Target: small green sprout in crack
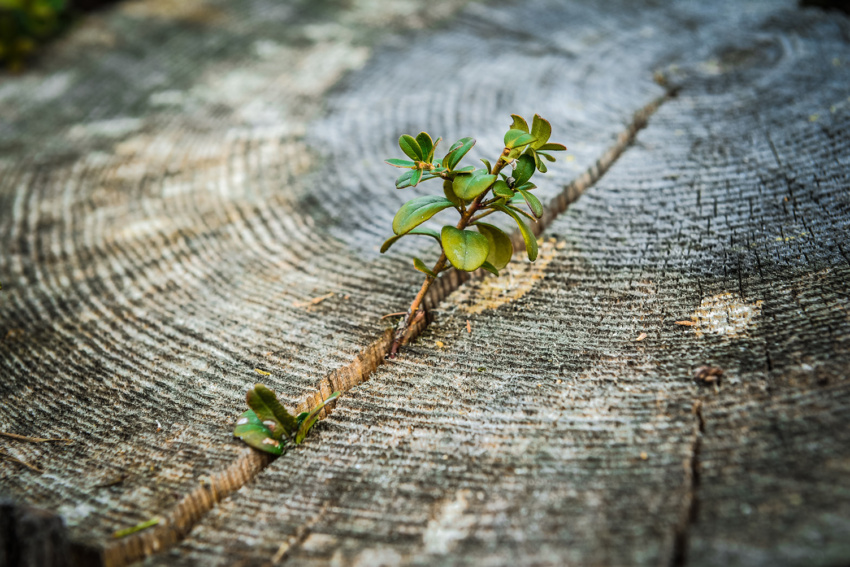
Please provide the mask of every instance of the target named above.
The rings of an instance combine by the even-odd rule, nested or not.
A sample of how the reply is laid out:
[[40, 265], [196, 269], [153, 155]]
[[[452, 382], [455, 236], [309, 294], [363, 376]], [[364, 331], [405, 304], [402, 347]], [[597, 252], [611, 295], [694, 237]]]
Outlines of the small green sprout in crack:
[[253, 448], [278, 456], [284, 453], [289, 443], [300, 444], [318, 419], [319, 413], [329, 403], [339, 397], [340, 392], [335, 392], [310, 412], [303, 412], [296, 416], [291, 415], [279, 402], [274, 392], [262, 384], [255, 384], [254, 388], [248, 391], [246, 398], [247, 404], [251, 409], [243, 413], [237, 421], [233, 436], [240, 438]]
[[122, 538], [144, 530], [157, 525], [162, 521], [159, 517], [154, 517], [154, 518], [140, 523], [129, 528], [118, 530], [113, 533], [113, 538]]
[[[536, 171], [547, 172], [545, 161], [555, 162], [555, 158], [548, 152], [566, 150], [565, 145], [549, 142], [551, 124], [538, 115], [534, 116], [531, 128], [522, 116], [512, 115], [513, 121], [504, 137], [504, 148], [494, 165], [485, 159], [481, 160], [485, 167], [460, 166], [460, 162], [475, 144], [473, 138], [463, 138], [454, 143], [441, 160], [435, 159], [435, 150], [442, 138], [433, 141], [428, 133], [422, 132], [416, 136], [401, 135], [399, 146], [408, 159], [387, 159], [389, 165], [407, 170], [395, 180], [396, 189], [404, 189], [432, 179], [442, 179], [443, 194], [414, 198], [403, 205], [393, 219], [394, 236], [384, 242], [380, 253], [385, 252], [402, 237], [409, 235], [427, 236], [436, 240], [443, 253], [431, 269], [419, 258], [413, 257], [414, 268], [425, 274], [425, 282], [397, 327], [388, 358], [394, 358], [411, 325], [425, 314], [419, 308], [430, 285], [441, 273], [453, 266], [457, 269], [470, 272], [482, 268], [496, 275], [508, 264], [514, 251], [510, 237], [499, 228], [480, 220], [493, 213], [505, 214], [515, 221], [523, 238], [529, 260], [533, 262], [538, 254], [536, 237], [523, 218], [536, 222], [543, 214], [543, 205], [532, 192], [536, 187], [530, 180]], [[452, 208], [461, 216], [456, 225], [447, 224], [439, 231], [419, 226], [437, 214]], [[501, 172], [509, 164], [513, 170], [509, 174]]]

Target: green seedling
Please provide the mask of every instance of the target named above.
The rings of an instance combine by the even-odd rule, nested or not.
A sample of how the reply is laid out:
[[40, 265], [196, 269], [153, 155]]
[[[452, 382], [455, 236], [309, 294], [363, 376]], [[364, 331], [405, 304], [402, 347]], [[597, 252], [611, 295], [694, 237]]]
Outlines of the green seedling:
[[[480, 221], [489, 215], [496, 213], [507, 215], [516, 223], [522, 236], [529, 260], [533, 262], [538, 254], [536, 238], [525, 219], [535, 222], [543, 215], [543, 205], [532, 192], [537, 187], [529, 181], [536, 172], [547, 172], [546, 161], [554, 162], [555, 158], [548, 152], [567, 150], [564, 145], [550, 142], [551, 124], [536, 114], [530, 128], [524, 117], [512, 115], [513, 122], [504, 137], [504, 148], [494, 164], [482, 158], [483, 167], [461, 166], [460, 162], [475, 144], [473, 138], [463, 138], [452, 144], [442, 159], [435, 159], [435, 151], [441, 139], [433, 140], [428, 133], [422, 132], [416, 136], [402, 135], [398, 144], [408, 159], [387, 159], [387, 164], [407, 170], [396, 179], [396, 188], [404, 189], [432, 179], [442, 179], [443, 194], [419, 197], [406, 202], [395, 215], [392, 226], [394, 235], [385, 241], [381, 249], [382, 254], [405, 235], [417, 235], [431, 237], [440, 245], [441, 255], [433, 267], [429, 267], [419, 258], [413, 257], [414, 268], [425, 274], [425, 281], [397, 328], [389, 357], [394, 358], [413, 321], [424, 316], [420, 306], [428, 289], [441, 272], [454, 268], [470, 272], [482, 268], [496, 275], [507, 265], [514, 253], [511, 238], [498, 227]], [[439, 232], [421, 225], [439, 213], [452, 209], [461, 217], [456, 224], [446, 224]], [[507, 165], [511, 167], [510, 173], [502, 172]]]
[[284, 453], [289, 443], [300, 444], [317, 420], [320, 412], [327, 404], [339, 397], [340, 392], [335, 392], [310, 412], [303, 412], [296, 416], [291, 415], [280, 403], [273, 391], [261, 384], [257, 384], [247, 393], [246, 400], [250, 409], [241, 415], [234, 430], [234, 436], [240, 438], [253, 448], [278, 456]]

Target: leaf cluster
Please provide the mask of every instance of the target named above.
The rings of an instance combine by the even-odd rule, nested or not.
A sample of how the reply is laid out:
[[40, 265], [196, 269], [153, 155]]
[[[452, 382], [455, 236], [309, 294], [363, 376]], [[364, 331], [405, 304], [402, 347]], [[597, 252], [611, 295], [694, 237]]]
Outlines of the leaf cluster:
[[[517, 225], [524, 240], [528, 258], [534, 262], [538, 253], [536, 239], [526, 220], [537, 221], [543, 214], [543, 205], [532, 192], [537, 186], [529, 181], [536, 172], [547, 172], [546, 161], [556, 161], [549, 152], [566, 150], [565, 146], [550, 142], [551, 124], [536, 114], [530, 127], [523, 117], [512, 114], [512, 122], [504, 137], [504, 149], [494, 164], [485, 159], [481, 160], [485, 167], [461, 166], [461, 161], [476, 143], [473, 138], [463, 138], [452, 144], [442, 159], [435, 159], [435, 151], [442, 138], [434, 140], [426, 131], [414, 136], [402, 135], [398, 143], [407, 159], [387, 159], [387, 164], [407, 170], [396, 179], [396, 188], [404, 189], [432, 179], [442, 179], [443, 195], [431, 195], [415, 198], [405, 203], [395, 215], [392, 226], [394, 235], [385, 241], [381, 249], [382, 254], [402, 237], [409, 235], [429, 236], [436, 241], [452, 266], [467, 272], [483, 268], [495, 274], [507, 265], [513, 253], [511, 239], [503, 230], [480, 220], [492, 213], [508, 215]], [[456, 224], [446, 224], [440, 232], [420, 225], [440, 212], [453, 209], [461, 216]], [[414, 267], [432, 279], [449, 266], [439, 264], [431, 270], [420, 258], [413, 258]], [[501, 171], [508, 166], [512, 169], [509, 173]]]
[[68, 7], [68, 0], [0, 0], [0, 62], [4, 62], [12, 71], [20, 69], [24, 61], [36, 47], [40, 43], [46, 40], [58, 31], [63, 22], [63, 17]]
[[300, 444], [317, 420], [320, 412], [324, 406], [339, 397], [340, 392], [335, 392], [310, 412], [303, 412], [296, 416], [291, 415], [279, 402], [274, 392], [259, 382], [247, 393], [246, 400], [250, 409], [241, 415], [234, 430], [234, 436], [240, 438], [253, 448], [279, 456], [284, 452], [288, 443]]

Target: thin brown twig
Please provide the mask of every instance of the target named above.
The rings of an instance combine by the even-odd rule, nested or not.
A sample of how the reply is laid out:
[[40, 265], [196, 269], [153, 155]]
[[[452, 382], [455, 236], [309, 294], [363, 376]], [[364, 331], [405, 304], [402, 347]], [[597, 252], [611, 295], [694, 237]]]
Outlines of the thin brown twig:
[[26, 462], [16, 458], [11, 455], [4, 450], [0, 449], [0, 457], [10, 461], [21, 465], [31, 470], [40, 474], [44, 473], [44, 471]]
[[389, 318], [398, 316], [402, 316], [406, 314], [406, 312], [397, 312], [395, 313], [391, 313], [384, 315], [379, 319], [383, 320]]
[[56, 442], [64, 442], [68, 444], [74, 443], [72, 439], [62, 438], [47, 438], [29, 437], [11, 433], [4, 432], [0, 432], [0, 436], [1, 436], [21, 441], [33, 443]]

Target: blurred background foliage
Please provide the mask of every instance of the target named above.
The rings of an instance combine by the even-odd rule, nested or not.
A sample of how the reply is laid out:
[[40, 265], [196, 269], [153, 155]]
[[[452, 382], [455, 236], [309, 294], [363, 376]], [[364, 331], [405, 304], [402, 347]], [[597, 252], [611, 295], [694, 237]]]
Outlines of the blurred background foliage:
[[27, 60], [34, 55], [38, 47], [56, 35], [70, 24], [75, 14], [94, 8], [110, 0], [0, 0], [0, 68], [5, 67], [14, 72], [22, 70]]

